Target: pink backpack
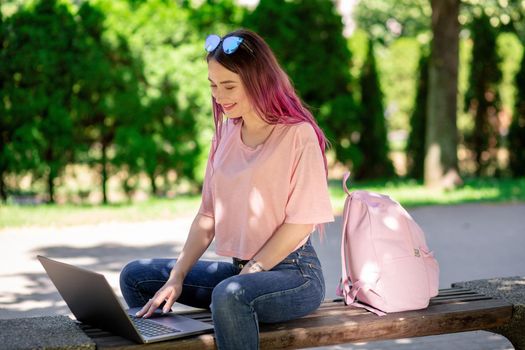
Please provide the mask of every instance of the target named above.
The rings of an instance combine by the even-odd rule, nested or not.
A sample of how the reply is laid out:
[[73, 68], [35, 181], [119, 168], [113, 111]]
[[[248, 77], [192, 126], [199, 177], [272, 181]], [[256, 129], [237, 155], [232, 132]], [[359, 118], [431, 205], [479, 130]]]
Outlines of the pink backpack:
[[343, 297], [347, 305], [362, 307], [381, 316], [389, 312], [395, 312], [427, 308], [430, 298], [438, 294], [439, 276], [438, 264], [427, 246], [423, 231], [402, 206], [388, 196], [364, 191], [349, 192], [346, 182], [351, 173], [346, 173], [343, 180], [343, 186], [347, 195], [344, 208], [341, 251], [342, 263], [342, 279], [337, 291], [338, 295]]

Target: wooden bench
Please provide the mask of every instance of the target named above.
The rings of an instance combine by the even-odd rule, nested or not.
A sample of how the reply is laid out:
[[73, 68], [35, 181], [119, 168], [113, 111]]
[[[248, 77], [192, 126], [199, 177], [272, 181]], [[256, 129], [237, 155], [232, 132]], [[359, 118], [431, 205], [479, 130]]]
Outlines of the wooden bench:
[[[513, 315], [513, 305], [505, 301], [495, 299], [465, 288], [441, 289], [439, 295], [431, 300], [429, 307], [423, 310], [388, 314], [387, 316], [379, 317], [363, 309], [345, 306], [341, 299], [325, 301], [319, 309], [311, 315], [285, 323], [260, 325], [260, 341], [261, 349], [292, 349], [348, 343], [424, 336], [478, 330], [486, 330], [498, 332], [500, 326], [508, 325]], [[80, 326], [96, 344], [98, 349], [137, 349], [141, 348], [154, 349], [174, 349], [187, 350], [215, 349], [213, 333], [177, 340], [145, 345], [137, 344], [125, 339], [85, 325]], [[211, 323], [210, 312], [188, 313], [190, 317]], [[523, 339], [509, 339], [517, 349], [524, 350], [525, 329], [521, 333]]]

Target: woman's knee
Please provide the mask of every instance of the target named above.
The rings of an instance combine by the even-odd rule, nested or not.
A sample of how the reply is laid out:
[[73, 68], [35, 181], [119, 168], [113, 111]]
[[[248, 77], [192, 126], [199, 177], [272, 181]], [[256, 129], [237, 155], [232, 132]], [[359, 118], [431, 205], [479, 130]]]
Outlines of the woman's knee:
[[141, 265], [139, 260], [135, 260], [126, 264], [121, 271], [119, 279], [120, 283], [121, 289], [122, 290], [129, 288], [134, 288], [136, 285], [138, 280], [137, 279], [138, 276], [143, 269], [143, 265]]
[[245, 306], [250, 303], [246, 299], [246, 292], [243, 286], [234, 278], [228, 278], [217, 285], [213, 290], [212, 295], [212, 299], [211, 308], [212, 312], [219, 312], [222, 310], [228, 313], [232, 312], [236, 308], [240, 306]]
[[127, 281], [135, 276], [140, 269], [142, 268], [140, 263], [139, 260], [133, 260], [135, 261], [128, 262], [122, 269], [120, 273], [120, 281]]
[[145, 280], [152, 279], [152, 277], [159, 278], [159, 275], [169, 274], [169, 270], [163, 271], [163, 265], [175, 265], [174, 264], [176, 260], [170, 260], [168, 264], [167, 264], [161, 259], [140, 259], [131, 261], [124, 266], [120, 273], [120, 282], [121, 286], [134, 286], [138, 283]]

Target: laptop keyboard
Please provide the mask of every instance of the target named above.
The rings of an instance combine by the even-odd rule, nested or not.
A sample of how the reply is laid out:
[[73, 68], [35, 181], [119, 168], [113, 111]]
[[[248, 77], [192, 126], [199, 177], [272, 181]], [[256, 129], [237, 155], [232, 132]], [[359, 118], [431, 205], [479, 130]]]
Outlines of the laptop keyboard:
[[135, 317], [131, 317], [132, 320], [136, 327], [143, 336], [153, 337], [158, 336], [180, 332], [180, 330], [173, 328], [167, 327], [147, 319], [139, 318]]

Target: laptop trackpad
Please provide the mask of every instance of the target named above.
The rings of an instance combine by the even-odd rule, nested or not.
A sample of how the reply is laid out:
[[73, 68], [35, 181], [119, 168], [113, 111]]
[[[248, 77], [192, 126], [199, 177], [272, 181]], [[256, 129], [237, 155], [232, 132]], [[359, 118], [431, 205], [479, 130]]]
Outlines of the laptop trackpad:
[[[163, 315], [161, 309], [157, 309], [152, 316], [148, 318], [150, 320], [170, 328], [174, 328], [183, 331], [193, 330], [196, 328], [194, 327], [211, 329], [214, 328], [210, 325], [200, 321], [194, 320], [192, 318], [175, 314], [171, 312]], [[128, 314], [134, 316], [141, 308], [138, 307], [127, 310]]]

